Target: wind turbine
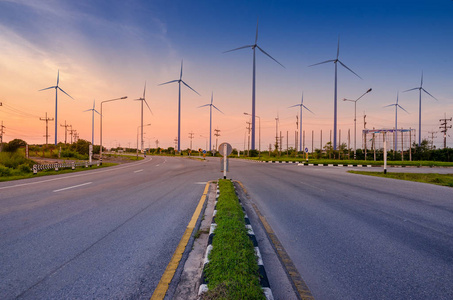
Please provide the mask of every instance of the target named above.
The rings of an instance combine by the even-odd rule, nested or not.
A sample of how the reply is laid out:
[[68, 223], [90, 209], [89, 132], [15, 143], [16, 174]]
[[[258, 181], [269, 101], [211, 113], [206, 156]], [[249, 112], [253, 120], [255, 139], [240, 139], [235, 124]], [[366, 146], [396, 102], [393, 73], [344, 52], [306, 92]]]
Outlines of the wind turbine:
[[421, 78], [421, 82], [419, 87], [416, 87], [402, 92], [406, 92], [419, 89], [419, 129], [418, 134], [419, 132], [419, 137], [418, 146], [422, 145], [421, 144], [421, 99], [422, 91], [423, 91], [430, 96], [436, 100], [439, 100], [433, 96], [427, 91], [423, 88], [423, 72], [422, 70]]
[[397, 115], [398, 107], [405, 111], [407, 113], [408, 113], [403, 107], [398, 104], [398, 99], [399, 93], [397, 93], [397, 99], [395, 104], [390, 104], [383, 107], [395, 106], [395, 125], [394, 139], [395, 141], [394, 146], [394, 150], [395, 154], [397, 150], [397, 144], [398, 146], [397, 139], [397, 119]]
[[193, 91], [197, 94], [199, 95], [201, 95], [197, 92], [186, 83], [182, 80], [183, 68], [183, 61], [181, 61], [181, 67], [180, 78], [176, 80], [174, 80], [160, 84], [158, 85], [163, 85], [171, 83], [178, 82], [179, 86], [178, 106], [178, 132], [177, 151], [180, 152], [180, 133], [181, 113], [181, 83], [182, 83], [187, 87]]
[[57, 78], [57, 82], [56, 86], [53, 86], [39, 90], [40, 91], [46, 90], [50, 89], [55, 88], [55, 145], [57, 145], [57, 133], [58, 123], [57, 119], [58, 95], [58, 90], [59, 90], [68, 96], [72, 99], [75, 99], [72, 97], [59, 87], [59, 71], [58, 69]]
[[363, 79], [362, 78], [348, 67], [342, 62], [339, 59], [339, 51], [340, 39], [338, 36], [338, 42], [336, 59], [333, 59], [314, 64], [309, 66], [309, 67], [326, 63], [333, 62], [335, 65], [335, 73], [334, 94], [334, 132], [333, 149], [336, 150], [336, 145], [337, 145], [336, 141], [337, 133], [337, 63], [339, 63], [345, 68], [361, 79]]
[[237, 48], [223, 52], [224, 53], [230, 52], [246, 48], [251, 48], [253, 51], [253, 63], [252, 84], [252, 126], [251, 149], [255, 151], [255, 80], [256, 76], [255, 75], [256, 71], [255, 56], [256, 48], [257, 48], [263, 53], [280, 65], [284, 68], [285, 68], [283, 65], [271, 56], [261, 48], [257, 45], [258, 35], [258, 19], [257, 22], [255, 42], [253, 45], [247, 45]]
[[302, 97], [301, 102], [302, 103], [298, 104], [288, 107], [289, 108], [295, 107], [299, 106], [300, 108], [300, 117], [299, 134], [299, 151], [304, 151], [302, 148], [302, 114], [303, 108], [304, 108], [313, 114], [314, 114], [313, 112], [306, 107], [303, 103], [304, 97], [303, 99], [303, 94], [302, 92]]
[[152, 114], [153, 114], [145, 98], [146, 86], [146, 81], [145, 83], [143, 95], [143, 97], [134, 100], [139, 101], [141, 101], [141, 151], [143, 152], [144, 141], [143, 138], [143, 103], [145, 103]]
[[206, 104], [198, 107], [199, 108], [203, 107], [210, 106], [210, 128], [209, 133], [210, 131], [209, 138], [209, 151], [211, 151], [212, 143], [212, 108], [214, 108], [218, 110], [219, 112], [223, 114], [224, 113], [220, 110], [214, 105], [213, 104], [213, 91], [211, 97], [211, 102], [210, 104]]
[[94, 147], [94, 114], [95, 112], [99, 114], [100, 116], [101, 114], [96, 110], [95, 109], [95, 99], [93, 103], [93, 107], [94, 108], [83, 111], [84, 112], [92, 111], [92, 144]]

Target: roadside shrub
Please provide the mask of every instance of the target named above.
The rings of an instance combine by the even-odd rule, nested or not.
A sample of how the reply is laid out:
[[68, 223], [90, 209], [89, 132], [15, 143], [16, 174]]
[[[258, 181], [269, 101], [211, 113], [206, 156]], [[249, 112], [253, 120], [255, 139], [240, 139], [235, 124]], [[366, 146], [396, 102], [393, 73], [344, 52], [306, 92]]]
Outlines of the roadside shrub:
[[10, 168], [0, 165], [0, 176], [6, 176], [4, 177], [8, 176], [11, 176], [12, 174], [12, 170]]
[[18, 168], [20, 172], [25, 173], [29, 173], [31, 172], [31, 168], [30, 168], [29, 164], [20, 164]]

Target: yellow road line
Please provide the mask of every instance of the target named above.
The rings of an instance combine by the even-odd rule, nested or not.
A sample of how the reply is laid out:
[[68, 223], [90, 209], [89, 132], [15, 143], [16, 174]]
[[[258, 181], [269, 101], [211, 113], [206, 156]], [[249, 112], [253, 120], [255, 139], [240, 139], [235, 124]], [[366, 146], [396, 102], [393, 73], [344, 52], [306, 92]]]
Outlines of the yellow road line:
[[[298, 295], [302, 300], [313, 300], [314, 298], [305, 282], [303, 280], [294, 264], [289, 256], [283, 246], [278, 239], [275, 233], [265, 218], [261, 213], [255, 203], [250, 202], [257, 215], [261, 222], [277, 253], [277, 254], [285, 269]], [[241, 187], [246, 195], [247, 191], [241, 182], [236, 181]]]
[[208, 182], [205, 187], [203, 194], [187, 227], [173, 255], [152, 296], [151, 299], [152, 300], [164, 299], [168, 289], [170, 283], [175, 273], [183, 254], [198, 219], [206, 199], [207, 194], [209, 189], [210, 182]]

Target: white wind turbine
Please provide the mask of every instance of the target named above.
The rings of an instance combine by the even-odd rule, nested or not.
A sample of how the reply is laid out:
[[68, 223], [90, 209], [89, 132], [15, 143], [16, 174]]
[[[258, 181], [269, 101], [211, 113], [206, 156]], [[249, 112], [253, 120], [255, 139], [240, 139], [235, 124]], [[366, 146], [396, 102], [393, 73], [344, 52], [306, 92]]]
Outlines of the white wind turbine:
[[57, 119], [58, 117], [57, 113], [58, 101], [58, 90], [59, 90], [68, 96], [72, 99], [74, 98], [72, 97], [59, 87], [59, 71], [58, 69], [57, 78], [57, 82], [56, 86], [53, 86], [39, 90], [40, 91], [46, 90], [50, 89], [55, 88], [55, 145], [57, 145], [57, 133], [58, 123]]
[[335, 65], [335, 73], [334, 94], [334, 135], [333, 146], [334, 150], [336, 150], [337, 132], [337, 63], [339, 63], [345, 68], [354, 74], [361, 79], [363, 79], [362, 78], [348, 67], [342, 62], [339, 59], [339, 50], [340, 38], [338, 38], [338, 42], [336, 59], [333, 59], [314, 64], [309, 66], [309, 67], [326, 63], [333, 62]]
[[397, 139], [398, 135], [397, 134], [397, 114], [398, 108], [400, 108], [407, 113], [408, 113], [403, 107], [398, 104], [399, 93], [397, 93], [397, 97], [396, 102], [395, 104], [390, 104], [383, 107], [395, 106], [395, 124], [394, 141], [395, 139], [394, 148], [394, 152], [398, 151], [397, 150], [397, 144], [398, 146]]
[[147, 102], [145, 98], [146, 88], [146, 81], [145, 84], [143, 93], [143, 97], [134, 100], [139, 101], [141, 101], [141, 151], [143, 152], [144, 143], [143, 134], [143, 103], [145, 103], [152, 114], [153, 114], [150, 107]]
[[197, 94], [200, 95], [199, 93], [195, 91], [195, 90], [182, 80], [183, 68], [183, 61], [181, 61], [181, 67], [180, 78], [176, 80], [174, 80], [160, 84], [158, 85], [163, 85], [171, 83], [178, 82], [179, 87], [178, 106], [178, 132], [177, 151], [180, 152], [180, 139], [181, 141], [180, 134], [181, 112], [181, 83], [182, 83], [187, 87], [193, 91]]
[[439, 100], [433, 96], [423, 88], [423, 70], [422, 72], [421, 79], [421, 83], [419, 87], [416, 87], [402, 92], [406, 92], [419, 89], [419, 127], [418, 134], [419, 132], [418, 146], [422, 145], [421, 144], [421, 99], [422, 91], [423, 91], [430, 96], [436, 100]]
[[306, 107], [303, 103], [304, 98], [303, 97], [303, 92], [302, 94], [301, 103], [288, 107], [289, 108], [295, 107], [299, 106], [300, 108], [300, 116], [299, 133], [299, 151], [304, 151], [302, 148], [302, 116], [303, 108], [304, 108], [313, 114], [314, 114], [311, 110]]
[[95, 99], [93, 103], [93, 107], [94, 108], [83, 111], [84, 112], [92, 111], [92, 144], [94, 147], [94, 114], [95, 112], [100, 115], [101, 115], [95, 108]]
[[253, 50], [253, 62], [252, 83], [252, 122], [251, 135], [252, 133], [251, 140], [251, 149], [255, 151], [255, 115], [256, 117], [255, 110], [255, 80], [256, 76], [255, 75], [256, 71], [255, 56], [255, 49], [257, 48], [263, 53], [280, 65], [285, 68], [283, 65], [271, 56], [261, 48], [257, 45], [258, 35], [258, 19], [257, 21], [255, 43], [252, 45], [247, 45], [237, 48], [223, 52], [224, 53], [239, 50], [239, 49], [250, 48]]
[[212, 143], [212, 108], [214, 108], [220, 112], [220, 113], [224, 114], [223, 112], [216, 107], [213, 103], [213, 91], [211, 97], [211, 102], [210, 104], [206, 104], [198, 107], [199, 108], [203, 107], [210, 106], [210, 121], [209, 138], [209, 151], [211, 151]]

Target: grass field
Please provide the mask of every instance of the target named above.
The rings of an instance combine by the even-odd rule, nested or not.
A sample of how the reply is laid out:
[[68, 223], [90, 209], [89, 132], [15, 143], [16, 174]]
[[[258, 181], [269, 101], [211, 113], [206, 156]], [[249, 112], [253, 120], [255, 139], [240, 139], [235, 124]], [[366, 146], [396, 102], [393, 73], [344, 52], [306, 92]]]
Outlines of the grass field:
[[347, 171], [350, 173], [373, 176], [389, 178], [403, 180], [419, 182], [440, 185], [442, 186], [453, 187], [453, 174], [424, 173], [393, 173], [393, 172], [385, 174], [381, 172], [354, 171]]

